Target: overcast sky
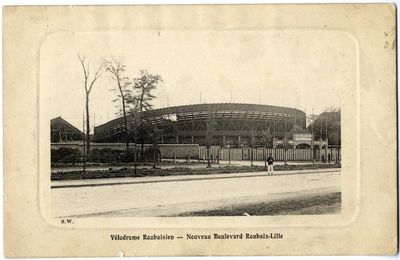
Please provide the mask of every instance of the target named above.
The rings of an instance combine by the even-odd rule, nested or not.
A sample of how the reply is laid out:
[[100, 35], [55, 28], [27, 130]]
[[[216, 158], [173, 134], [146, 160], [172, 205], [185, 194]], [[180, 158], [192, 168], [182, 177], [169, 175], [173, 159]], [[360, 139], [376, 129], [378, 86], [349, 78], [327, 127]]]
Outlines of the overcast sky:
[[[46, 95], [42, 102], [48, 103], [51, 109], [47, 113], [50, 118], [60, 116], [82, 129], [82, 115], [84, 108], [83, 72], [76, 54], [79, 53], [87, 58], [94, 67], [101, 63], [102, 58], [122, 58], [126, 66], [125, 76], [133, 78], [138, 75], [140, 69], [145, 69], [152, 73], [160, 74], [164, 80], [155, 93], [157, 98], [154, 102], [155, 108], [166, 107], [168, 101], [170, 106], [200, 103], [200, 97], [202, 103], [223, 103], [231, 101], [231, 92], [233, 102], [263, 104], [292, 107], [311, 113], [313, 108], [315, 113], [320, 113], [328, 107], [340, 108], [346, 88], [356, 88], [357, 59], [355, 42], [345, 33], [333, 31], [204, 31], [179, 30], [145, 30], [141, 31], [128, 31], [89, 33], [72, 33], [64, 32], [51, 34], [42, 44], [40, 56], [40, 91]], [[116, 95], [109, 90], [117, 86], [108, 73], [103, 73], [94, 87], [90, 97], [91, 125], [103, 123], [116, 117], [117, 109], [112, 101]]]

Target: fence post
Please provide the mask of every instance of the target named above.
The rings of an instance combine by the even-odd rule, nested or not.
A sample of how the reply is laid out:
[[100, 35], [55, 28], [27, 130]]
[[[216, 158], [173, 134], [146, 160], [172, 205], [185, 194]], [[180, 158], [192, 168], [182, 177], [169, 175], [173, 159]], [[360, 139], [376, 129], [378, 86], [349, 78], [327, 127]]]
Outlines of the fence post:
[[231, 158], [230, 151], [230, 147], [228, 148], [229, 150], [229, 166], [231, 163]]

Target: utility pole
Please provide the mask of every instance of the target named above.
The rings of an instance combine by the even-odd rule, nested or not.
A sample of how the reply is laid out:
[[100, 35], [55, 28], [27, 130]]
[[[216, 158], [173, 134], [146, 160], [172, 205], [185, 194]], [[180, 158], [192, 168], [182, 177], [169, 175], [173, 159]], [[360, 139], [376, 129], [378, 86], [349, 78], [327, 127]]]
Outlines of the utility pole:
[[277, 137], [275, 136], [276, 132], [276, 118], [274, 115], [273, 122], [274, 127], [273, 134], [273, 138]]
[[306, 130], [308, 126], [307, 123], [307, 107], [305, 106], [306, 122]]
[[315, 163], [314, 156], [314, 110], [312, 107], [311, 121], [310, 119], [312, 126], [312, 140], [311, 142], [312, 146], [311, 150], [312, 148], [311, 152], [312, 150], [312, 158], [313, 164]]
[[230, 145], [228, 145], [229, 152], [228, 157], [229, 163], [229, 167], [231, 164], [231, 158]]
[[85, 145], [86, 141], [85, 128], [85, 124], [84, 111], [82, 115], [83, 117], [83, 170], [85, 174], [86, 170], [86, 149]]
[[[337, 148], [336, 163], [339, 164], [340, 160], [339, 161], [340, 152], [339, 152], [341, 148], [341, 139], [340, 132], [341, 130], [339, 126], [340, 126], [340, 116], [339, 119], [339, 124], [337, 128], [338, 129], [337, 138], [338, 136], [337, 141]], [[339, 112], [340, 114], [340, 109]]]
[[321, 117], [320, 124], [320, 137], [322, 140], [322, 132], [323, 134], [322, 125], [322, 119]]
[[325, 152], [325, 158], [327, 158], [327, 153], [329, 142], [328, 138], [327, 125], [327, 116], [325, 119], [325, 136], [326, 144], [325, 149], [326, 147]]
[[327, 118], [325, 118], [325, 139], [328, 140], [327, 124]]
[[287, 145], [288, 147], [287, 132], [286, 134], [287, 130], [287, 123], [285, 120], [285, 126], [284, 141], [284, 165], [287, 165]]

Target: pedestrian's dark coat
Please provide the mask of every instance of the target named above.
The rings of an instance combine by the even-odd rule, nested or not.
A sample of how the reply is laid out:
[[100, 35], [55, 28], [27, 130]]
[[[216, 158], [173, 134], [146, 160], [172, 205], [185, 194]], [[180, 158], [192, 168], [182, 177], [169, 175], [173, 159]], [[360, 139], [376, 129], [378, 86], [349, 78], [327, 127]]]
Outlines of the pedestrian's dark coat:
[[273, 165], [274, 160], [272, 156], [269, 156], [267, 159], [268, 165]]

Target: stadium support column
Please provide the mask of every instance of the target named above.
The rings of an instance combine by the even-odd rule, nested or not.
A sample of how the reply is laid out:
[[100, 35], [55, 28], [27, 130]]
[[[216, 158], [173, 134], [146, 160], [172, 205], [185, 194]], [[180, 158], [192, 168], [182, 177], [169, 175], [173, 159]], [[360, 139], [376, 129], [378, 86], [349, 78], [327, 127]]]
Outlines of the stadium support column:
[[194, 144], [195, 140], [194, 141], [194, 136], [191, 136], [191, 143]]
[[179, 137], [180, 136], [176, 135], [176, 144], [179, 144]]

